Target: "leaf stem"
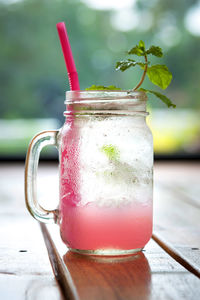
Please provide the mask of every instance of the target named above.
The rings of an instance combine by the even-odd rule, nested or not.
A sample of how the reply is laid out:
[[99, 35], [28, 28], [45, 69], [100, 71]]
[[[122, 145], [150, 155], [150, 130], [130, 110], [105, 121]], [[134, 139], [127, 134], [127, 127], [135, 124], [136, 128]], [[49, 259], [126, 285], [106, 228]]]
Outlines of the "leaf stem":
[[134, 91], [136, 91], [142, 84], [145, 78], [146, 72], [147, 72], [148, 64], [147, 56], [148, 55], [144, 54], [145, 62], [146, 64], [145, 65], [143, 74], [140, 81], [137, 85], [133, 90]]

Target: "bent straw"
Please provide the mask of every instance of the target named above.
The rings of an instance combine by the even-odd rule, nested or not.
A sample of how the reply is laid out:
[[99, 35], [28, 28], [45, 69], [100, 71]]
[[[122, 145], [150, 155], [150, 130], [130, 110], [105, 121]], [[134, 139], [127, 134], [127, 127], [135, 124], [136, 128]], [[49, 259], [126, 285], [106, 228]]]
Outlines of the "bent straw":
[[64, 22], [59, 22], [61, 23], [56, 24], [57, 29], [60, 40], [61, 45], [64, 58], [66, 66], [68, 72], [68, 76], [70, 88], [72, 90], [80, 90], [78, 75], [73, 57], [72, 51], [70, 45], [69, 39], [67, 33], [66, 27]]

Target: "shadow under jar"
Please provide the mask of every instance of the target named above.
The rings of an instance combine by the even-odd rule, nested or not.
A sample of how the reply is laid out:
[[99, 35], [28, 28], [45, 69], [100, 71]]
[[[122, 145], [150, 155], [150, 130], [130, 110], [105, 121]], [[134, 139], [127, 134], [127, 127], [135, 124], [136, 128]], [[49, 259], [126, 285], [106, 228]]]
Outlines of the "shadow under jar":
[[[26, 163], [25, 178], [26, 203], [31, 214], [38, 220], [44, 222], [54, 222], [59, 223], [62, 240], [72, 251], [84, 254], [101, 255], [125, 255], [140, 251], [150, 239], [152, 234], [152, 199], [153, 147], [152, 134], [146, 123], [146, 102], [147, 98], [145, 92], [119, 91], [71, 91], [66, 93], [66, 101], [67, 109], [64, 113], [66, 119], [64, 125], [59, 131], [42, 132], [33, 139], [29, 147]], [[59, 210], [51, 211], [44, 210], [37, 202], [35, 188], [36, 174], [40, 149], [47, 145], [56, 145], [59, 151], [60, 171], [60, 197]]]

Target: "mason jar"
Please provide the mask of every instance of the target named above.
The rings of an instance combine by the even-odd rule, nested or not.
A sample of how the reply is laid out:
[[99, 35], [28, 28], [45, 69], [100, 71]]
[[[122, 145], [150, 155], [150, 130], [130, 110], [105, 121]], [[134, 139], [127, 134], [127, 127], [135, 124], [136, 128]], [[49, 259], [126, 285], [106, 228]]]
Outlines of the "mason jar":
[[[101, 255], [125, 255], [140, 251], [150, 239], [152, 234], [152, 199], [153, 187], [152, 183], [153, 169], [153, 144], [151, 131], [146, 123], [147, 112], [146, 107], [147, 96], [144, 92], [122, 91], [67, 91], [66, 99], [65, 123], [60, 130], [42, 132], [31, 141], [26, 159], [25, 182], [25, 189], [27, 208], [34, 218], [42, 222], [56, 222], [60, 227], [60, 232], [62, 240], [72, 251], [84, 254]], [[39, 156], [39, 152], [45, 145], [53, 145], [57, 147], [59, 152], [59, 164], [60, 200], [58, 208], [52, 211], [44, 210], [37, 201], [35, 183]]]

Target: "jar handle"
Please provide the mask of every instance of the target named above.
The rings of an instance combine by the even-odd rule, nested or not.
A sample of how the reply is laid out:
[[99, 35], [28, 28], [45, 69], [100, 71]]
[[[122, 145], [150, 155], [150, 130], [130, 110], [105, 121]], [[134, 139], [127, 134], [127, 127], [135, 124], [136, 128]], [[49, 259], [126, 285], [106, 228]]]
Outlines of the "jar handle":
[[58, 209], [52, 210], [47, 210], [40, 206], [38, 202], [36, 185], [37, 179], [37, 172], [39, 160], [40, 153], [43, 148], [50, 145], [57, 147], [57, 143], [59, 130], [52, 131], [45, 131], [38, 134], [32, 139], [29, 146], [26, 158], [25, 169], [25, 195], [26, 205], [28, 210], [33, 217], [37, 220], [44, 223], [57, 223], [58, 215]]

